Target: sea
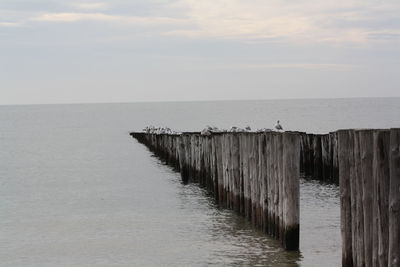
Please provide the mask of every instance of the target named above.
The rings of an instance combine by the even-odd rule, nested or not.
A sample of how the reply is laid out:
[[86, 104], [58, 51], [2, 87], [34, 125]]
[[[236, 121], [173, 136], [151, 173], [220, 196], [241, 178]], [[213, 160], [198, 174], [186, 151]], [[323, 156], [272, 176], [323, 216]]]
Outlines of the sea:
[[279, 242], [263, 234], [235, 212], [218, 207], [208, 192], [196, 184], [183, 184], [179, 174], [161, 162], [145, 147], [129, 136], [129, 132], [138, 131], [149, 125], [168, 127], [180, 131], [198, 131], [209, 125], [227, 129], [231, 127], [272, 128], [278, 119], [286, 130], [326, 133], [345, 128], [381, 128], [400, 127], [400, 98], [354, 98], [348, 99], [263, 100], [247, 101], [183, 102], [38, 105], [0, 106], [0, 266], [234, 266], [341, 266], [340, 211], [338, 186], [301, 178], [300, 231], [300, 252], [288, 252], [282, 249]]

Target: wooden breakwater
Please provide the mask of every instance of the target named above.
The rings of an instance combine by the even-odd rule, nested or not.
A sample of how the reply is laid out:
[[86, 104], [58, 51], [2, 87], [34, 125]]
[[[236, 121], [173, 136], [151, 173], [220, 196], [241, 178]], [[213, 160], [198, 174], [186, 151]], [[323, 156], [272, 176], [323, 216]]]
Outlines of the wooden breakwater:
[[284, 248], [288, 250], [299, 250], [299, 187], [300, 165], [300, 134], [295, 132], [235, 133], [213, 133], [209, 135], [202, 135], [196, 132], [177, 134], [155, 134], [135, 132], [130, 135], [148, 147], [151, 151], [181, 172], [182, 180], [186, 182], [191, 181], [198, 182], [214, 194], [216, 202], [220, 205], [234, 210], [243, 215], [255, 225], [271, 236], [281, 241]]
[[313, 179], [329, 183], [339, 184], [338, 147], [337, 134], [335, 131], [327, 134], [318, 134], [300, 133], [300, 149], [301, 153], [300, 160], [300, 167], [302, 174]]
[[338, 130], [340, 192], [341, 204], [342, 259], [342, 266], [400, 266], [400, 129], [392, 129], [388, 130]]
[[384, 130], [342, 130], [326, 135], [316, 135], [301, 133], [279, 133], [275, 132], [257, 133], [213, 133], [209, 135], [202, 135], [197, 132], [177, 135], [163, 134], [131, 133], [133, 137], [150, 148], [153, 152], [180, 171], [184, 182], [192, 181], [198, 182], [213, 192], [217, 203], [231, 209], [238, 211], [268, 234], [282, 241], [283, 246], [289, 249], [298, 249], [299, 241], [299, 182], [300, 170], [316, 179], [327, 181], [339, 179], [341, 210], [342, 266], [400, 266], [400, 129]]

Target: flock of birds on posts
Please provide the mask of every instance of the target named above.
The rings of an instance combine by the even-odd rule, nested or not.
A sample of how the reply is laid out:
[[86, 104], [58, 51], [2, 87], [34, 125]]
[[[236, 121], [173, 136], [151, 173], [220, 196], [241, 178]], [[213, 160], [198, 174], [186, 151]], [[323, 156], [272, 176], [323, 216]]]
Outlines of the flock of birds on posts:
[[[272, 129], [264, 128], [253, 131], [250, 126], [246, 126], [245, 128], [235, 127], [237, 126], [232, 126], [229, 130], [225, 129], [219, 129], [218, 127], [212, 126], [207, 126], [201, 131], [201, 135], [210, 135], [213, 133], [234, 132], [268, 132], [272, 131]], [[176, 135], [181, 134], [181, 132], [172, 130], [171, 129], [167, 127], [162, 127], [148, 126], [143, 129], [143, 132], [151, 134], [172, 134]], [[279, 120], [278, 120], [274, 128], [279, 131], [283, 130], [283, 127], [281, 125]]]

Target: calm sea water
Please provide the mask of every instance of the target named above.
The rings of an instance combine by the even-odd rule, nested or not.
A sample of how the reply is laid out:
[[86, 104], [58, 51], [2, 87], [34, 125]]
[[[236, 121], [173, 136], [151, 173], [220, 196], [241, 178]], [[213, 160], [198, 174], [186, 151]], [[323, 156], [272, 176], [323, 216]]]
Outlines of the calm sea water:
[[385, 127], [400, 127], [400, 98], [387, 99], [288, 100], [270, 101], [209, 102], [67, 105], [0, 106], [0, 266], [202, 266], [206, 265], [249, 266], [340, 266], [340, 228], [338, 187], [301, 180], [301, 236], [300, 253], [284, 252], [277, 242], [266, 237], [233, 212], [217, 208], [208, 193], [194, 184], [183, 185], [178, 174], [162, 164], [145, 148], [128, 135], [129, 131], [138, 130], [149, 124], [164, 125], [181, 130], [199, 130], [208, 124], [227, 128], [233, 126], [272, 127], [278, 118], [286, 129], [322, 133], [342, 128]]

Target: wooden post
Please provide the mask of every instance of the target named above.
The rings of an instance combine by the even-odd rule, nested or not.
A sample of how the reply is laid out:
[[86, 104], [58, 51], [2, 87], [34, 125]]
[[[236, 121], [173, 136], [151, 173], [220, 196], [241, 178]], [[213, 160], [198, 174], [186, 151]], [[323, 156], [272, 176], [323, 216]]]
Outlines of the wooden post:
[[186, 148], [184, 140], [184, 137], [181, 135], [178, 142], [179, 156], [179, 168], [181, 173], [181, 177], [183, 182], [186, 183], [188, 182], [188, 173], [186, 165]]
[[389, 266], [400, 266], [400, 129], [399, 128], [395, 129], [391, 129], [390, 132], [390, 182], [389, 205]]
[[313, 167], [314, 172], [313, 174], [313, 178], [318, 180], [322, 180], [322, 164], [323, 166], [322, 159], [322, 154], [321, 139], [321, 135], [314, 135], [313, 144], [313, 160], [314, 158]]
[[388, 249], [389, 231], [388, 227], [389, 201], [389, 187], [390, 183], [389, 162], [390, 131], [386, 130], [379, 130], [374, 133], [373, 157], [374, 195], [374, 231], [376, 234], [374, 239], [373, 237], [373, 266], [388, 266]]
[[337, 184], [339, 183], [339, 169], [338, 164], [339, 166], [338, 151], [338, 147], [337, 132], [333, 133], [333, 143], [332, 147], [333, 153], [332, 151], [333, 172], [333, 176]]
[[[357, 192], [359, 189], [357, 185], [356, 172], [354, 153], [354, 131], [348, 129], [349, 139], [349, 144], [348, 150], [350, 154], [348, 156], [350, 171], [350, 202], [351, 230], [352, 262], [353, 266], [358, 266], [357, 261], [358, 246], [357, 233], [357, 229], [358, 227], [356, 218], [357, 210]], [[337, 154], [338, 152], [338, 145], [335, 149]], [[335, 139], [337, 138], [337, 134], [335, 134]], [[336, 166], [338, 170], [338, 163]], [[339, 177], [335, 178], [339, 180]]]
[[305, 173], [305, 138], [303, 138], [307, 135], [304, 133], [303, 132], [300, 136], [300, 171], [301, 173]]
[[364, 245], [365, 267], [372, 267], [372, 260], [373, 252], [372, 248], [373, 240], [373, 194], [374, 190], [373, 185], [373, 171], [372, 167], [373, 159], [372, 149], [373, 145], [373, 130], [359, 130], [360, 138], [360, 143], [361, 163], [362, 167], [361, 169], [363, 197], [362, 200], [363, 200], [364, 236]]
[[224, 197], [223, 176], [223, 165], [222, 138], [222, 134], [219, 134], [214, 136], [214, 142], [216, 153], [216, 165], [218, 189], [218, 196], [217, 201], [218, 199], [218, 204], [222, 205], [224, 201]]
[[[355, 199], [356, 201], [356, 215], [352, 217], [355, 218], [357, 227], [356, 231], [357, 249], [357, 254], [356, 254], [358, 266], [365, 266], [364, 247], [364, 222], [363, 217], [364, 219], [363, 210], [363, 187], [361, 171], [361, 162], [360, 147], [360, 143], [359, 132], [355, 130], [354, 135], [354, 177], [356, 181], [356, 187], [357, 187]], [[342, 159], [339, 153], [339, 161]], [[340, 163], [339, 165], [339, 173], [340, 171]], [[342, 187], [342, 185], [339, 186]]]
[[352, 243], [351, 224], [352, 220], [351, 211], [350, 188], [350, 177], [351, 163], [349, 159], [352, 153], [351, 144], [351, 134], [350, 130], [338, 130], [339, 146], [339, 174], [340, 194], [341, 216], [341, 224], [342, 246], [342, 267], [349, 267], [353, 266], [352, 253]]
[[243, 135], [240, 134], [238, 138], [239, 138], [239, 178], [240, 190], [240, 194], [239, 205], [240, 205], [239, 209], [239, 213], [243, 215], [245, 214], [245, 197], [244, 178], [244, 144]]
[[268, 191], [267, 182], [267, 158], [266, 154], [267, 150], [266, 136], [267, 135], [263, 134], [260, 136], [259, 147], [260, 158], [260, 162], [259, 164], [261, 169], [260, 172], [260, 179], [261, 185], [260, 198], [261, 214], [262, 218], [261, 220], [262, 224], [261, 226], [263, 231], [266, 232], [267, 216], [267, 189]]
[[273, 197], [272, 170], [273, 170], [272, 145], [272, 136], [273, 136], [272, 132], [270, 132], [266, 134], [266, 141], [267, 145], [266, 149], [267, 165], [267, 172], [266, 176], [267, 180], [267, 214], [268, 212], [267, 219], [268, 223], [267, 224], [267, 233], [271, 235], [272, 235], [272, 231], [273, 215], [272, 217]]
[[284, 132], [282, 137], [283, 145], [283, 179], [284, 183], [283, 194], [283, 222], [284, 228], [283, 233], [284, 247], [288, 250], [298, 250], [299, 246], [299, 203], [300, 199], [299, 194], [300, 155], [300, 139], [297, 133]]
[[244, 134], [240, 134], [239, 144], [240, 146], [240, 177], [241, 187], [240, 212], [242, 215], [246, 215], [247, 211], [246, 209], [247, 193], [247, 185], [246, 172], [247, 168], [246, 157], [245, 143], [246, 143]]
[[221, 141], [222, 148], [222, 152], [223, 180], [223, 203], [225, 207], [228, 207], [228, 203], [229, 201], [227, 193], [228, 193], [228, 178], [229, 162], [228, 155], [229, 157], [228, 142], [228, 136], [227, 134], [223, 134]]
[[245, 205], [245, 217], [249, 219], [250, 221], [251, 217], [251, 193], [250, 168], [251, 168], [250, 161], [250, 143], [249, 136], [245, 134], [243, 134], [244, 146], [244, 168], [243, 173], [244, 189], [245, 195], [244, 193]]
[[240, 155], [240, 150], [239, 137], [236, 133], [235, 135], [231, 135], [231, 145], [232, 165], [231, 174], [233, 193], [232, 195], [233, 209], [237, 211], [238, 213], [240, 210]]
[[273, 218], [273, 223], [272, 228], [273, 236], [277, 238], [278, 236], [277, 228], [278, 222], [278, 203], [279, 193], [278, 191], [279, 189], [277, 181], [278, 181], [278, 168], [277, 164], [278, 158], [278, 133], [274, 133], [273, 138], [273, 144], [272, 142], [273, 148], [272, 154], [273, 160], [273, 171], [272, 176], [273, 196], [273, 204], [272, 208]]
[[321, 136], [321, 153], [322, 161], [321, 159], [322, 166], [322, 170], [321, 179], [324, 181], [329, 181], [330, 179], [330, 154], [329, 147], [330, 149], [329, 142], [329, 134], [327, 134]]
[[[283, 244], [285, 241], [283, 235], [284, 235], [283, 214], [283, 202], [285, 197], [283, 193], [284, 188], [283, 190], [285, 175], [284, 177], [283, 171], [286, 166], [284, 166], [283, 157], [284, 159], [284, 142], [288, 141], [287, 140], [283, 140], [283, 136], [289, 134], [289, 133], [285, 134], [279, 134], [278, 136], [277, 165], [278, 169], [277, 178], [278, 200], [278, 205], [277, 203], [278, 209], [278, 224], [277, 226], [278, 238], [281, 238]], [[289, 147], [285, 149], [294, 149], [289, 146]], [[300, 173], [300, 170], [298, 170], [298, 173]], [[299, 148], [300, 150], [300, 146], [299, 144]], [[297, 161], [300, 162], [300, 160]]]

